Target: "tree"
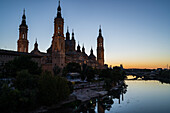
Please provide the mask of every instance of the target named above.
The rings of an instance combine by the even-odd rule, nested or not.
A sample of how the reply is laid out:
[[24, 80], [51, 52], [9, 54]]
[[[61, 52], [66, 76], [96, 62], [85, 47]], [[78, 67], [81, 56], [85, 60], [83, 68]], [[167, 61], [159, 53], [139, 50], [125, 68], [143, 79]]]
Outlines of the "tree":
[[95, 73], [94, 69], [93, 68], [88, 66], [87, 69], [86, 73], [87, 81], [90, 81], [94, 79]]
[[93, 80], [95, 75], [95, 71], [92, 67], [88, 66], [86, 65], [88, 64], [83, 64], [82, 77], [81, 78], [83, 79], [87, 77], [87, 81], [89, 81]]
[[73, 63], [68, 63], [64, 69], [63, 70], [63, 74], [65, 77], [67, 73], [74, 72], [81, 73], [81, 66], [77, 63], [71, 62]]
[[61, 71], [61, 68], [57, 66], [54, 66], [53, 71], [54, 75], [59, 75]]
[[32, 58], [28, 56], [20, 56], [18, 57], [17, 57], [13, 60], [8, 62], [8, 63], [5, 64], [4, 69], [5, 70], [4, 74], [7, 76], [16, 77], [17, 73], [18, 72], [22, 70], [26, 70], [24, 69], [28, 70], [29, 73], [35, 75], [37, 74], [38, 76], [41, 72], [41, 68], [37, 65], [39, 64], [37, 63], [30, 59]]
[[165, 78], [170, 79], [170, 70], [163, 70], [165, 71], [161, 71], [160, 76], [161, 77]]
[[105, 78], [110, 78], [111, 80], [112, 74], [111, 69], [107, 69], [109, 68], [101, 70], [100, 77]]
[[9, 112], [7, 113], [15, 111], [17, 109], [19, 92], [17, 89], [12, 90], [14, 89], [10, 89], [12, 88], [7, 85], [9, 84], [4, 83], [1, 88], [2, 88], [0, 91], [0, 106], [1, 112], [6, 113], [4, 112]]
[[15, 78], [14, 83], [14, 87], [20, 90], [29, 89], [29, 90], [33, 89], [38, 86], [37, 81], [38, 83], [38, 77], [40, 76], [36, 75], [32, 75], [27, 71], [29, 70], [23, 70], [19, 72], [17, 72], [16, 80]]
[[39, 94], [38, 93], [39, 97], [38, 96], [39, 103], [41, 103], [43, 105], [50, 105], [55, 104], [68, 97], [69, 93], [69, 87], [67, 83], [67, 79], [66, 81], [64, 78], [57, 76], [53, 76], [49, 73], [45, 72], [47, 73], [42, 74], [39, 80], [38, 84]]
[[19, 97], [17, 101], [18, 103], [18, 109], [23, 110], [29, 110], [34, 108], [37, 107], [37, 98], [38, 94], [37, 96], [38, 88], [38, 78], [40, 78], [36, 75], [32, 75], [27, 71], [29, 70], [23, 70], [19, 72], [18, 71], [16, 78], [13, 83], [14, 88], [18, 90], [19, 92]]

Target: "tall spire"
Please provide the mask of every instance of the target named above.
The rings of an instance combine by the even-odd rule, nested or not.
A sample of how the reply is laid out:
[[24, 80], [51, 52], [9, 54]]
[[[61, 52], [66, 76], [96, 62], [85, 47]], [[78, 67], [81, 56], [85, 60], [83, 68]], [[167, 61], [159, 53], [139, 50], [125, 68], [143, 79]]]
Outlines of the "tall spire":
[[34, 50], [38, 50], [38, 48], [37, 37], [34, 45]]
[[70, 35], [68, 25], [67, 27], [67, 31], [66, 36], [66, 40], [70, 40]]
[[22, 23], [20, 24], [25, 25], [26, 25], [26, 18], [25, 13], [25, 9], [24, 7], [22, 19]]
[[59, 0], [59, 4], [57, 10], [57, 18], [62, 18], [61, 15], [61, 9], [60, 4], [60, 0]]
[[78, 41], [77, 52], [81, 52], [79, 43]]
[[102, 34], [101, 31], [102, 33], [101, 28], [101, 24], [99, 27], [99, 36], [102, 36]]
[[24, 7], [22, 19], [26, 19], [25, 13], [25, 9]]
[[67, 32], [69, 32], [69, 27], [67, 25]]
[[36, 37], [35, 43], [37, 43], [37, 39]]
[[74, 38], [74, 29], [72, 29], [72, 40], [76, 40]]
[[91, 46], [90, 55], [93, 55], [93, 50]]
[[84, 45], [83, 43], [82, 52], [83, 53], [85, 53], [85, 50]]
[[25, 9], [24, 7], [23, 13], [25, 16]]

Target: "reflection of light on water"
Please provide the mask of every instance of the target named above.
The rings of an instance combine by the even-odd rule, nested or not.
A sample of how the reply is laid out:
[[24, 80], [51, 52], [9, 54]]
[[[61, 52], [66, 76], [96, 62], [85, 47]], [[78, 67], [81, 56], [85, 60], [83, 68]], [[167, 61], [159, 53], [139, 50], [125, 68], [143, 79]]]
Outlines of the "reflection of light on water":
[[141, 76], [143, 77], [139, 77], [132, 75], [128, 75], [127, 78], [127, 80], [132, 80], [133, 79], [137, 80], [141, 80], [145, 77]]
[[[127, 79], [132, 79], [130, 80], [125, 80], [125, 82], [128, 86], [127, 88], [127, 92], [124, 96], [124, 101], [121, 101], [119, 105], [119, 99], [113, 99], [114, 101], [114, 103], [110, 109], [110, 111], [105, 110], [105, 113], [168, 113], [170, 110], [170, 106], [169, 108], [170, 102], [170, 97], [169, 99], [170, 91], [170, 84], [161, 84], [159, 81], [155, 80], [138, 80], [142, 78], [140, 78], [136, 80], [136, 76], [135, 76], [129, 75], [131, 76], [127, 76]], [[132, 80], [133, 79], [135, 80]], [[120, 97], [121, 99], [121, 96]]]
[[141, 80], [145, 77], [140, 77], [136, 80]]
[[130, 75], [129, 76], [128, 74], [127, 79], [132, 79], [136, 78], [136, 76]]

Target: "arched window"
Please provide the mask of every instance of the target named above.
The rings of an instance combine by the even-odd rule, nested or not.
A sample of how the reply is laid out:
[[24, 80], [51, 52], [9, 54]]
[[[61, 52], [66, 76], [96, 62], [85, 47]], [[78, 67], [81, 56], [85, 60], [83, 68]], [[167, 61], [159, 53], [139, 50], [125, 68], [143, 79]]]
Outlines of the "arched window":
[[102, 43], [99, 43], [99, 47], [102, 47]]
[[58, 26], [58, 34], [60, 34], [60, 26]]

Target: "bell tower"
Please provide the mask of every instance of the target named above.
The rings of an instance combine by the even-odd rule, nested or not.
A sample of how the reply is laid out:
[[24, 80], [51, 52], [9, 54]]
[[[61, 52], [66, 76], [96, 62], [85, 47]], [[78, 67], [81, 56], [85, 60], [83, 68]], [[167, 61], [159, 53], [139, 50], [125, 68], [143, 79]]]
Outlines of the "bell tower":
[[59, 4], [57, 10], [57, 16], [54, 20], [54, 35], [56, 36], [60, 36], [64, 37], [63, 28], [64, 30], [64, 20], [61, 15], [61, 9], [60, 4], [60, 0], [59, 0]]
[[101, 28], [101, 27], [100, 25], [99, 31], [99, 35], [97, 39], [97, 60], [100, 66], [104, 66], [104, 48], [103, 41], [103, 37], [101, 31], [102, 33]]
[[26, 18], [25, 13], [25, 9], [24, 9], [22, 18], [22, 22], [20, 26], [19, 27], [19, 40], [17, 42], [17, 47], [18, 45], [17, 50], [19, 52], [28, 52], [28, 47], [29, 41], [27, 39], [28, 26], [26, 24]]
[[59, 3], [57, 10], [57, 16], [54, 20], [54, 33], [52, 39], [53, 37], [52, 44], [52, 67], [54, 68], [56, 66], [60, 67], [58, 68], [63, 68], [65, 65], [65, 39], [63, 31], [64, 27], [64, 20], [61, 15], [61, 13], [60, 0]]

